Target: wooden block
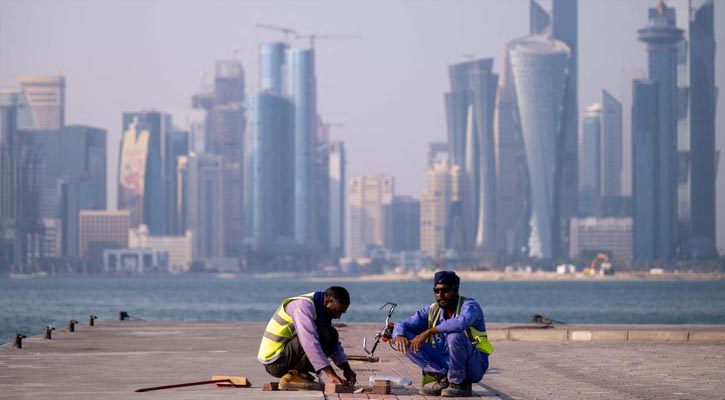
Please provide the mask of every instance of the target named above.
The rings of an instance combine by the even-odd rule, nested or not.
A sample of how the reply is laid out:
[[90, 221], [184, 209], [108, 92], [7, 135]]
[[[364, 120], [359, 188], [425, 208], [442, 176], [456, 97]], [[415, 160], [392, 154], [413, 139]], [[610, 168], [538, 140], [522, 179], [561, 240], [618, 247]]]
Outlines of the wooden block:
[[263, 386], [263, 391], [275, 391], [279, 390], [278, 385], [280, 383], [276, 382], [265, 382]]
[[332, 383], [326, 383], [325, 386], [324, 392], [332, 394], [333, 393], [353, 393], [354, 388], [352, 386], [348, 385], [343, 385]]
[[242, 376], [213, 375], [211, 380], [221, 380], [226, 379], [230, 382], [225, 382], [217, 383], [216, 386], [221, 387], [250, 387], [251, 383], [246, 377]]

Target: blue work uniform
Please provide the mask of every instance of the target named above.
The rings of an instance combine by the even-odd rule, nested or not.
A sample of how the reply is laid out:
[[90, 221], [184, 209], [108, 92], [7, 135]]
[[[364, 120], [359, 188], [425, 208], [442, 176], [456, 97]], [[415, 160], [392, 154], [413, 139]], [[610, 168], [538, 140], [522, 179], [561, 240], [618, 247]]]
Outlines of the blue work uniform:
[[[447, 375], [449, 382], [460, 384], [465, 380], [472, 383], [479, 382], [488, 368], [489, 363], [487, 354], [479, 350], [466, 334], [466, 329], [473, 328], [481, 332], [486, 332], [484, 315], [480, 305], [473, 299], [465, 298], [460, 306], [460, 311], [450, 318], [446, 317], [446, 312], [441, 310], [436, 326], [439, 331], [426, 343], [422, 344], [418, 352], [407, 351], [406, 356], [417, 365], [428, 375]], [[393, 337], [402, 336], [412, 339], [430, 327], [428, 320], [432, 304], [419, 310], [408, 318], [395, 324]]]

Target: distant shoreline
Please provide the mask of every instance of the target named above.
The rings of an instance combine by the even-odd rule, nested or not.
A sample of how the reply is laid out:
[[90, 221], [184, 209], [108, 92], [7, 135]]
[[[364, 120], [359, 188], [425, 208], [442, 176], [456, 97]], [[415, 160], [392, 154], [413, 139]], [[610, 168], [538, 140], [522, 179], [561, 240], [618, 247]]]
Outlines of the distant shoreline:
[[[651, 280], [720, 280], [725, 279], [725, 274], [717, 273], [665, 272], [661, 274], [652, 274], [645, 271], [627, 272], [618, 272], [613, 275], [604, 276], [598, 275], [592, 276], [586, 275], [580, 272], [576, 273], [561, 274], [554, 272], [511, 272], [489, 271], [456, 271], [463, 281], [618, 281]], [[372, 282], [419, 281], [430, 281], [433, 277], [433, 272], [416, 274], [411, 273], [399, 274], [384, 274], [349, 276], [309, 277], [301, 279], [310, 282], [351, 282], [355, 281]]]

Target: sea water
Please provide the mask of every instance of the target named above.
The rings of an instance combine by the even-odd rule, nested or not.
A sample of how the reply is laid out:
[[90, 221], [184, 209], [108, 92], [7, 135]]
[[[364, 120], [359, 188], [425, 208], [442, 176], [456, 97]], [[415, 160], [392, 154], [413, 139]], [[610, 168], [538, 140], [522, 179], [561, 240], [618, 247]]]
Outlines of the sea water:
[[[49, 277], [38, 279], [0, 279], [0, 343], [8, 343], [17, 332], [28, 336], [40, 334], [47, 324], [63, 329], [72, 318], [86, 325], [90, 314], [98, 316], [99, 320], [117, 320], [120, 311], [126, 311], [131, 317], [148, 320], [205, 321], [267, 321], [283, 298], [338, 285], [346, 287], [351, 295], [351, 305], [339, 322], [383, 322], [389, 308], [379, 309], [386, 302], [398, 303], [392, 321], [400, 320], [435, 300], [430, 281], [383, 282], [313, 282], [297, 279], [270, 279], [248, 278], [221, 279], [210, 276], [197, 276], [116, 278], [112, 277]], [[725, 324], [725, 280], [646, 280], [634, 281], [612, 280], [588, 280], [584, 281], [503, 281], [461, 282], [460, 294], [477, 300], [483, 308], [487, 322], [528, 323], [533, 314], [540, 314], [549, 319], [566, 323], [603, 324]]]

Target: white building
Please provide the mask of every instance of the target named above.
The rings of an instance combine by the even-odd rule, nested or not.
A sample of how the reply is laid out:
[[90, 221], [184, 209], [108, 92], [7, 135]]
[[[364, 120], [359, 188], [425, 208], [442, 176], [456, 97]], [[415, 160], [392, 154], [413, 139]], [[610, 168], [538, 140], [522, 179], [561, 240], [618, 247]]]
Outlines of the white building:
[[142, 224], [136, 229], [129, 229], [129, 248], [135, 249], [136, 248], [149, 249], [168, 252], [169, 272], [173, 273], [184, 272], [188, 271], [194, 258], [193, 249], [193, 235], [191, 231], [187, 230], [185, 236], [166, 236], [158, 237], [149, 235], [147, 226]]
[[611, 252], [614, 259], [621, 260], [631, 260], [633, 257], [633, 243], [632, 218], [591, 218], [572, 218], [570, 226], [570, 256], [573, 258], [579, 256], [582, 252], [587, 250], [603, 252]]

